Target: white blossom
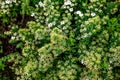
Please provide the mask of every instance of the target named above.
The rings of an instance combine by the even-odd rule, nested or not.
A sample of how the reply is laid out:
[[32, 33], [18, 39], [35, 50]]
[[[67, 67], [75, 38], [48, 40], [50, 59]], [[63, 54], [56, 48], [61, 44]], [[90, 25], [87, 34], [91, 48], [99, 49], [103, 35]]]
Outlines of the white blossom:
[[78, 11], [77, 10], [76, 14], [80, 14], [82, 12]]
[[61, 21], [61, 25], [65, 24], [65, 21]]
[[38, 4], [41, 6], [39, 7], [44, 7], [44, 3], [42, 3], [41, 0]]
[[64, 5], [71, 5], [72, 4], [70, 0], [69, 0], [65, 2]]
[[72, 12], [73, 12], [73, 8], [70, 8], [69, 11]]
[[12, 2], [10, 0], [6, 0], [5, 2], [6, 4], [10, 4]]
[[84, 60], [82, 58], [81, 63], [84, 64]]
[[86, 25], [82, 24], [81, 23], [81, 27], [84, 27]]
[[15, 36], [13, 36], [10, 38], [14, 40], [15, 38]]
[[95, 11], [98, 11], [98, 8], [95, 8]]
[[48, 26], [50, 28], [54, 25], [51, 23], [49, 23]]
[[35, 13], [32, 13], [31, 15], [32, 17], [35, 16]]
[[77, 14], [81, 17], [84, 15], [79, 11], [77, 11], [76, 14]]
[[91, 16], [95, 16], [96, 14], [95, 13], [91, 13]]

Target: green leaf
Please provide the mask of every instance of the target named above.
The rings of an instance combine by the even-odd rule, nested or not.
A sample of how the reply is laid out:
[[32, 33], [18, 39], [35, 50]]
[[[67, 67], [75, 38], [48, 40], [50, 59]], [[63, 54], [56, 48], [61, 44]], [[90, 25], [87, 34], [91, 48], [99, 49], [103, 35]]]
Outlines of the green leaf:
[[108, 65], [107, 62], [103, 62], [102, 64], [102, 68], [105, 70], [108, 69]]
[[4, 17], [3, 20], [4, 23], [7, 23], [8, 22], [8, 18], [6, 17]]
[[21, 42], [19, 42], [16, 47], [17, 48], [22, 48], [23, 47], [23, 43]]
[[17, 32], [19, 29], [19, 27], [17, 26], [13, 26], [12, 29], [13, 32]]
[[14, 39], [10, 39], [9, 42], [10, 44], [14, 44], [16, 41]]
[[61, 54], [62, 52], [62, 50], [58, 49], [56, 51], [57, 54]]
[[0, 70], [4, 70], [5, 64], [4, 65], [2, 61], [0, 61]]
[[0, 34], [0, 37], [5, 38], [7, 38], [7, 35], [5, 34]]
[[0, 53], [3, 53], [3, 50], [1, 45], [0, 48]]
[[70, 38], [70, 43], [71, 45], [75, 45], [76, 40], [74, 38]]

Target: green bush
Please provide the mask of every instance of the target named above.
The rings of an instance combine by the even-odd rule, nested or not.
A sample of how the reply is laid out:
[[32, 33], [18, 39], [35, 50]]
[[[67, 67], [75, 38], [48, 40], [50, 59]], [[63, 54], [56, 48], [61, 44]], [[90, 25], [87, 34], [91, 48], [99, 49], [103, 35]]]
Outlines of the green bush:
[[[6, 61], [14, 63], [10, 68], [14, 71], [16, 75], [15, 78], [18, 80], [116, 80], [120, 79], [119, 75], [120, 67], [120, 30], [120, 20], [119, 9], [120, 5], [119, 1], [99, 0], [43, 0], [32, 0], [34, 1], [28, 0], [24, 0], [17, 5], [18, 6], [22, 5], [19, 11], [25, 21], [25, 14], [26, 14], [35, 18], [31, 21], [27, 21], [26, 27], [23, 28], [19, 25], [10, 23], [11, 29], [3, 33], [12, 37], [9, 42], [13, 44], [17, 42], [16, 48], [22, 50], [15, 53], [11, 53]], [[1, 16], [3, 21], [5, 19], [2, 15], [7, 13], [0, 13], [0, 18]], [[0, 68], [3, 69], [4, 65], [1, 63]], [[13, 9], [8, 7], [6, 10], [8, 9], [12, 10]], [[17, 11], [17, 7], [15, 7]], [[3, 10], [5, 9], [0, 9]], [[11, 14], [6, 14], [9, 15]]]

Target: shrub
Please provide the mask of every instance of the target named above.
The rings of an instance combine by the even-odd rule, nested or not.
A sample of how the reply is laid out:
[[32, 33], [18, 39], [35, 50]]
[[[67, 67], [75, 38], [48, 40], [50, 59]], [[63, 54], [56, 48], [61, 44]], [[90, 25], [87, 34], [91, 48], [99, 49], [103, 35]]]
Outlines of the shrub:
[[[10, 31], [5, 32], [5, 34], [10, 35], [13, 42], [18, 42], [16, 47], [22, 50], [18, 53], [11, 53], [8, 62], [14, 62], [14, 63], [11, 67], [11, 69], [15, 72], [17, 80], [34, 80], [32, 79], [39, 80], [77, 80], [75, 79], [82, 80], [98, 80], [96, 79], [102, 80], [106, 79], [107, 80], [111, 80], [115, 79], [116, 80], [120, 78], [119, 75], [120, 62], [119, 58], [120, 54], [120, 32], [119, 28], [120, 24], [119, 25], [120, 20], [118, 19], [120, 15], [119, 14], [119, 9], [120, 3], [116, 1], [102, 0], [61, 0], [55, 1], [57, 0], [41, 0], [37, 2], [39, 3], [32, 1], [28, 0], [24, 0], [28, 1], [26, 5], [24, 5], [25, 2], [23, 1], [22, 7], [25, 7], [20, 11], [23, 11], [22, 14], [26, 14], [31, 15], [35, 19], [27, 22], [26, 27], [22, 28], [21, 29], [19, 25], [11, 25], [12, 27]], [[31, 3], [36, 4], [31, 6], [29, 3]], [[29, 10], [24, 10], [27, 8]], [[117, 71], [116, 69], [118, 69], [118, 73]]]

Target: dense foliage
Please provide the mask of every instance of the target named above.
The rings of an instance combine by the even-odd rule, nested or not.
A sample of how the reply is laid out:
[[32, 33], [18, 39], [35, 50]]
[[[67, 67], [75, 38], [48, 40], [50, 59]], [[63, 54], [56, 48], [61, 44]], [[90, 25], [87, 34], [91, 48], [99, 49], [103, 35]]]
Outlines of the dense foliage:
[[60, 0], [0, 0], [0, 79], [7, 80], [119, 80], [120, 78], [120, 1], [118, 0]]

